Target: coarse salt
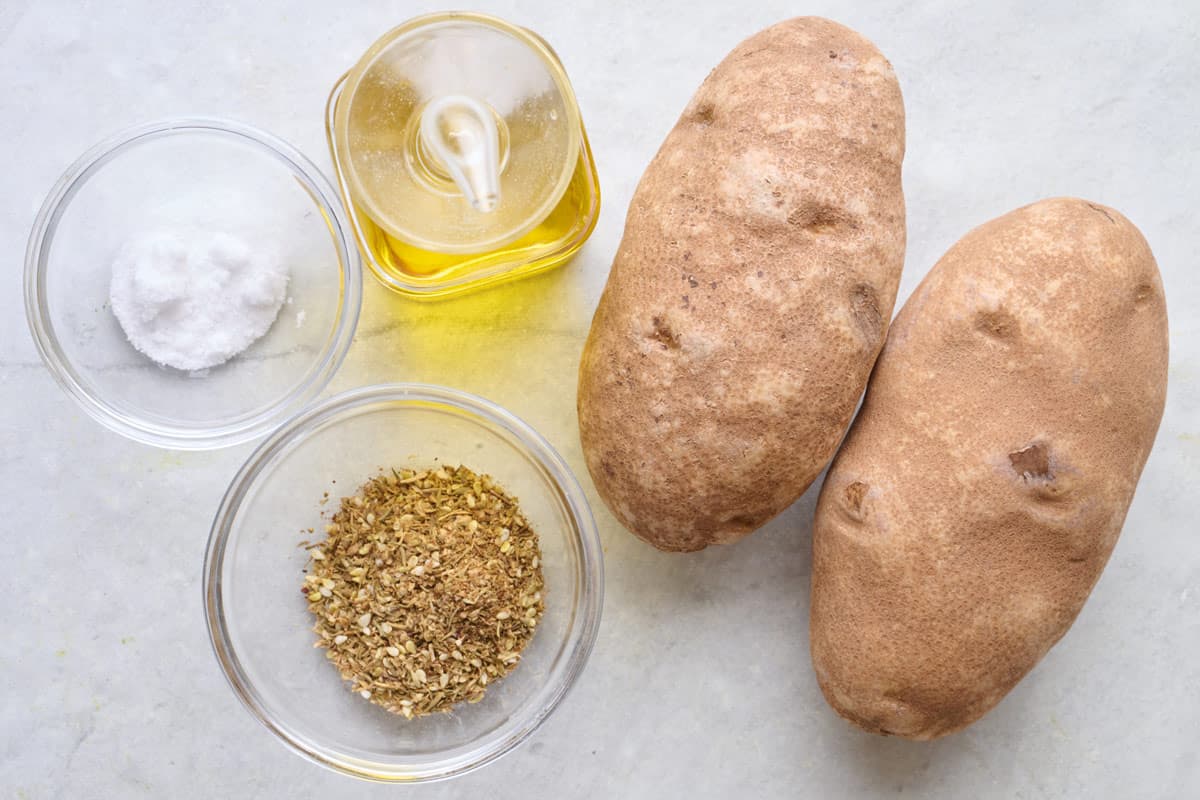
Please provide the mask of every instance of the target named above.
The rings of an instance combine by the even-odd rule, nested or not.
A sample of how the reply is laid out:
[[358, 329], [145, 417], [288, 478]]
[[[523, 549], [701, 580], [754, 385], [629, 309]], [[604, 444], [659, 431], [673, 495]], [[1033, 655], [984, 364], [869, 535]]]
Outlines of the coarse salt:
[[289, 275], [276, 253], [255, 247], [228, 232], [190, 231], [185, 235], [156, 231], [131, 238], [121, 247], [112, 265], [110, 305], [132, 346], [157, 363], [184, 370], [198, 370], [220, 365], [253, 344], [270, 329], [285, 298]]

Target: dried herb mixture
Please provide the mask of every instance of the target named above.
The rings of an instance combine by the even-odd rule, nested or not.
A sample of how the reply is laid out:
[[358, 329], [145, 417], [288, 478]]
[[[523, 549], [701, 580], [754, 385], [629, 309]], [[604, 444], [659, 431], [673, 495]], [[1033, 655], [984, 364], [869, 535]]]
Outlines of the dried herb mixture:
[[489, 685], [515, 668], [544, 611], [544, 586], [538, 537], [518, 508], [517, 501], [487, 477], [462, 466], [428, 471], [397, 470], [368, 480], [353, 496], [342, 499], [327, 528], [325, 541], [307, 545], [312, 559], [303, 587], [322, 648], [352, 689], [371, 701], [408, 718], [451, 709], [457, 702], [478, 702]]

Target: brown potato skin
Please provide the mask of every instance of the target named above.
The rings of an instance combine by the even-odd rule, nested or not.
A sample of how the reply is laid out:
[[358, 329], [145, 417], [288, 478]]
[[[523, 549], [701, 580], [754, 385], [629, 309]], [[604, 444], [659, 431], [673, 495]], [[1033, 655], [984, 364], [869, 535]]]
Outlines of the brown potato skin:
[[691, 551], [743, 537], [792, 504], [827, 464], [846, 428], [885, 336], [903, 263], [905, 238], [901, 167], [904, 149], [904, 112], [900, 90], [890, 65], [871, 43], [843, 26], [821, 18], [796, 18], [766, 29], [738, 45], [702, 84], [640, 181], [629, 209], [624, 234], [584, 350], [579, 374], [578, 413], [585, 461], [601, 497], [626, 528], [663, 551]]
[[824, 695], [839, 714], [869, 731], [927, 740], [962, 729], [994, 706], [1070, 628], [1110, 556], [1159, 425], [1165, 398], [1168, 349], [1166, 306], [1157, 264], [1141, 232], [1116, 210], [1078, 199], [1058, 197], [1021, 208], [967, 233], [933, 268], [895, 319], [870, 383], [864, 404], [827, 477], [819, 499], [815, 523], [810, 636], [814, 667]]

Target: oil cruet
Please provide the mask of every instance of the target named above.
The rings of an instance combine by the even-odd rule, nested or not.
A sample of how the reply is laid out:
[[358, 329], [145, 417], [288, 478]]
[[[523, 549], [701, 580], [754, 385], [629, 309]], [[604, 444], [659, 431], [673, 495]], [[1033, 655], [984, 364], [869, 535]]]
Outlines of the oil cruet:
[[327, 109], [327, 132], [337, 177], [365, 262], [383, 284], [407, 296], [432, 299], [541, 271], [562, 264], [578, 250], [594, 228], [599, 210], [599, 186], [576, 98], [560, 60], [546, 42], [532, 32], [487, 15], [457, 12], [427, 15], [402, 24], [379, 39], [333, 89]]

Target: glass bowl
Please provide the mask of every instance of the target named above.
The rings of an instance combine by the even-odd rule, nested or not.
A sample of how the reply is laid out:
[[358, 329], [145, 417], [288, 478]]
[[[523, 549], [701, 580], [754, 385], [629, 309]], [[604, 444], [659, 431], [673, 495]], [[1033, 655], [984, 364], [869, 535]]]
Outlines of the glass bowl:
[[[494, 760], [517, 745], [548, 717], [582, 670], [598, 631], [603, 592], [602, 557], [598, 534], [584, 495], [564, 461], [539, 434], [508, 412], [481, 398], [439, 387], [393, 383], [353, 390], [318, 404], [267, 437], [236, 475], [216, 515], [208, 546], [204, 580], [207, 622], [215, 654], [233, 689], [251, 713], [293, 749], [317, 763], [354, 776], [381, 781], [422, 781], [459, 775]], [[545, 583], [545, 614], [514, 672], [490, 686], [481, 702], [457, 706], [450, 712], [407, 720], [357, 696], [314, 644], [313, 621], [300, 588], [309, 556], [299, 543], [323, 539], [324, 512], [332, 513], [340, 496], [351, 494], [369, 477], [389, 468], [422, 468], [460, 464], [490, 475], [516, 498], [540, 539]], [[319, 503], [328, 490], [330, 503]]]
[[[236, 444], [261, 436], [315, 398], [338, 368], [350, 344], [359, 313], [362, 285], [360, 260], [335, 191], [316, 166], [286, 142], [254, 128], [222, 119], [184, 118], [146, 124], [118, 134], [81, 156], [54, 186], [37, 216], [25, 258], [26, 315], [39, 353], [58, 382], [96, 420], [127, 437], [150, 444], [181, 449], [208, 449]], [[268, 333], [226, 363], [198, 372], [159, 366], [133, 348], [109, 306], [110, 265], [119, 248], [129, 238], [149, 232], [227, 231], [252, 244], [273, 249], [291, 272], [285, 301]]]

